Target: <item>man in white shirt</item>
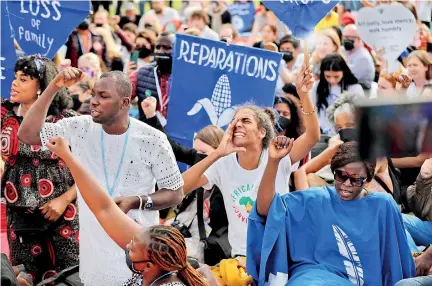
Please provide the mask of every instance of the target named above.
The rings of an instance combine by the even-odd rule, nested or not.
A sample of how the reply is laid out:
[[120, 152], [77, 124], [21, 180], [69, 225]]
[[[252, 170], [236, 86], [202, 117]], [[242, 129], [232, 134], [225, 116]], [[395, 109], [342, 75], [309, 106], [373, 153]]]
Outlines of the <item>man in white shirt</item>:
[[[58, 90], [78, 82], [83, 72], [73, 68], [68, 68], [59, 74], [51, 83], [27, 113], [18, 133], [19, 139], [28, 144], [45, 146], [48, 139], [54, 136], [62, 136], [66, 138], [74, 154], [90, 171], [115, 199], [121, 209], [125, 211], [131, 208], [127, 197], [141, 195], [142, 201], [128, 215], [143, 226], [159, 224], [158, 210], [176, 205], [181, 202], [183, 181], [170, 145], [165, 134], [129, 116], [132, 85], [127, 75], [118, 71], [103, 74], [95, 83], [91, 100], [91, 116], [80, 116], [59, 120], [56, 124], [44, 123], [47, 111]], [[85, 285], [120, 285], [133, 275], [124, 262], [124, 252], [104, 231], [78, 192], [78, 200], [80, 216], [80, 278]], [[159, 191], [155, 193], [155, 181], [158, 185]]]
[[352, 24], [345, 27], [343, 33], [343, 43], [346, 53], [347, 63], [355, 76], [358, 80], [361, 86], [366, 89], [370, 89], [375, 76], [375, 67], [373, 59], [370, 53], [366, 50], [355, 25]]
[[[166, 7], [165, 5], [165, 1], [161, 0], [153, 0], [151, 1], [152, 9], [149, 11], [144, 15], [156, 15], [162, 28], [169, 22], [175, 20], [180, 20], [180, 17], [178, 11], [170, 7]], [[144, 29], [144, 18], [146, 17], [142, 17], [138, 25], [140, 29]]]

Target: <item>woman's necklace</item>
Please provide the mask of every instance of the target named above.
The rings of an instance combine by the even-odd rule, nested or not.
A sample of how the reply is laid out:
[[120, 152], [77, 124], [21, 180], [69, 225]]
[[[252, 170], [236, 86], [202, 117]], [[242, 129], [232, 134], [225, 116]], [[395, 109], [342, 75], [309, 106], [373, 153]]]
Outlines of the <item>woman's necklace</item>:
[[19, 116], [21, 116], [22, 105], [21, 103], [18, 107], [17, 114], [16, 112], [17, 116], [21, 117]]
[[175, 272], [169, 272], [167, 273], [166, 273], [160, 276], [152, 282], [149, 286], [155, 285], [154, 284], [154, 283], [160, 280], [165, 277], [170, 276]]

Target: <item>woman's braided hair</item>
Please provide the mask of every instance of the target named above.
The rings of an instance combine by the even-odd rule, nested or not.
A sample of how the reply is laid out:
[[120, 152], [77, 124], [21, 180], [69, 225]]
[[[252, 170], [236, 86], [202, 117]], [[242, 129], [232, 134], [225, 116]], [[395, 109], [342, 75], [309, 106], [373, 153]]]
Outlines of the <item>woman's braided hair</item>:
[[149, 259], [165, 270], [168, 271], [178, 271], [178, 276], [186, 285], [201, 286], [199, 285], [210, 286], [204, 279], [187, 261], [187, 252], [185, 240], [181, 233], [175, 228], [171, 226], [158, 225], [147, 228], [146, 232], [150, 235], [150, 241], [148, 245]]
[[[54, 63], [47, 58], [33, 55], [19, 58], [16, 63], [14, 69], [15, 73], [21, 71], [25, 75], [30, 77], [30, 78], [38, 80], [41, 93], [43, 93], [49, 84], [55, 77], [59, 73]], [[50, 106], [48, 111], [48, 115], [58, 116], [66, 109], [70, 108], [73, 102], [65, 88], [61, 88], [57, 93], [52, 102]]]

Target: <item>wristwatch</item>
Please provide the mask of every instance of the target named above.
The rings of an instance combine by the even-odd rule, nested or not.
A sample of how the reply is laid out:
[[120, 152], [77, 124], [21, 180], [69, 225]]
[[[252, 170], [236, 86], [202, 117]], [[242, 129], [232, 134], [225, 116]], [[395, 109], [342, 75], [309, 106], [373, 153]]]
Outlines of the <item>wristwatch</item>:
[[146, 196], [147, 199], [145, 204], [144, 205], [143, 209], [146, 210], [152, 210], [153, 206], [153, 204], [152, 200], [150, 196]]

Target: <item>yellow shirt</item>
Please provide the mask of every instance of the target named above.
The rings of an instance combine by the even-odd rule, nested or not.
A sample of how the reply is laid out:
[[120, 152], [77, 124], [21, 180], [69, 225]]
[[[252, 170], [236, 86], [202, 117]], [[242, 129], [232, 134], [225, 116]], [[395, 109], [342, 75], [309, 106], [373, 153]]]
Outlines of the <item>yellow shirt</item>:
[[339, 16], [337, 12], [331, 11], [328, 15], [321, 20], [315, 27], [315, 32], [318, 32], [325, 29], [329, 28], [333, 26], [339, 26]]

